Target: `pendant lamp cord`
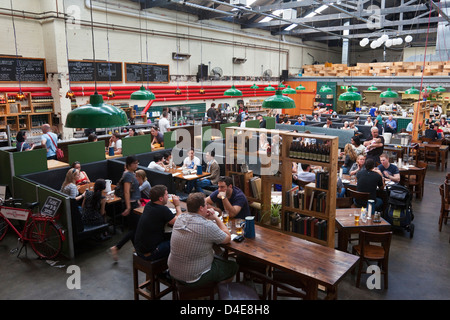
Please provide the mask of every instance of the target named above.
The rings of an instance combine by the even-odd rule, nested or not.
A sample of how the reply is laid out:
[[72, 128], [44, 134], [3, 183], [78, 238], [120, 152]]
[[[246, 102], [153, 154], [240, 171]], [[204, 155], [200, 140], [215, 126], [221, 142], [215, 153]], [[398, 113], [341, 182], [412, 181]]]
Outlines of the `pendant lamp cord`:
[[[63, 0], [64, 21], [65, 37], [66, 54], [68, 65], [69, 63], [69, 57], [68, 40], [67, 26], [66, 9], [65, 4], [65, 0]], [[70, 74], [69, 72], [69, 77], [68, 82], [69, 86], [69, 90], [71, 90], [71, 85]]]
[[18, 51], [17, 42], [16, 32], [14, 16], [12, 0], [10, 0], [11, 12], [12, 22], [14, 39], [16, 58], [16, 67], [19, 72], [17, 72], [18, 79], [19, 85], [19, 93], [22, 93], [21, 84], [21, 70], [19, 67]]
[[108, 19], [108, 5], [106, 0], [105, 2], [106, 20], [106, 34], [107, 42], [108, 60], [108, 71], [109, 83], [109, 87], [110, 91], [112, 90], [111, 83], [111, 72], [110, 53], [110, 48], [109, 35], [109, 31], [108, 24], [109, 26]]
[[98, 94], [97, 89], [97, 70], [96, 66], [95, 47], [94, 33], [93, 22], [93, 17], [92, 0], [90, 0], [90, 9], [91, 27], [92, 45], [93, 54], [94, 70], [94, 74], [95, 90], [95, 94]]
[[419, 101], [420, 99], [420, 95], [422, 94], [422, 90], [424, 73], [425, 69], [426, 57], [428, 43], [430, 24], [432, 10], [432, 6], [430, 4], [429, 18], [427, 30], [425, 46], [424, 55], [424, 60], [422, 73], [421, 80], [420, 88]]

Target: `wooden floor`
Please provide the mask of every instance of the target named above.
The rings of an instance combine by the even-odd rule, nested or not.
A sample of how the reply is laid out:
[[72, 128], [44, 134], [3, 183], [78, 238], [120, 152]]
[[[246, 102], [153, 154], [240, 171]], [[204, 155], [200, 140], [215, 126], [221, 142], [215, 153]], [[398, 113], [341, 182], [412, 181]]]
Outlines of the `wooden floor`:
[[[29, 247], [27, 258], [23, 255], [18, 259], [15, 254], [10, 254], [10, 250], [17, 246], [17, 238], [10, 233], [0, 244], [0, 298], [4, 300], [17, 300], [21, 299], [44, 300], [133, 300], [131, 260], [132, 246], [130, 241], [123, 247], [119, 254], [119, 262], [114, 264], [105, 250], [118, 241], [121, 235], [117, 234], [111, 239], [104, 242], [87, 242], [79, 249], [75, 261], [58, 261], [52, 267], [48, 262], [36, 259], [34, 252]], [[394, 232], [390, 256], [389, 290], [368, 290], [363, 279], [359, 289], [355, 287], [355, 275], [348, 274], [338, 288], [338, 300], [450, 300], [450, 245], [449, 241], [450, 225], [443, 226], [442, 232], [438, 232], [438, 221], [440, 206], [439, 187], [445, 176], [445, 172], [437, 171], [431, 165], [426, 176], [424, 197], [422, 201], [413, 200], [415, 232], [413, 240], [406, 231], [398, 230]], [[66, 268], [71, 265], [77, 265], [81, 271], [81, 289], [69, 290], [66, 285], [69, 275]], [[166, 299], [172, 299], [170, 294]]]

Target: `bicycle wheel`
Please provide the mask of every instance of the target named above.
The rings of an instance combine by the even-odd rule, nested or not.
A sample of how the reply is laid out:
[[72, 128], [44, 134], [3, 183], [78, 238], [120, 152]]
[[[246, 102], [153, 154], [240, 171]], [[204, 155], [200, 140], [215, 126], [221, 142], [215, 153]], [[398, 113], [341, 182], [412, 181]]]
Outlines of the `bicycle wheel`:
[[46, 259], [53, 259], [60, 253], [62, 245], [62, 241], [61, 236], [59, 231], [52, 221], [33, 221], [29, 228], [28, 235], [30, 243], [32, 248], [39, 257]]
[[0, 217], [0, 240], [2, 240], [5, 236], [7, 232], [8, 228], [8, 224], [5, 219], [4, 217]]

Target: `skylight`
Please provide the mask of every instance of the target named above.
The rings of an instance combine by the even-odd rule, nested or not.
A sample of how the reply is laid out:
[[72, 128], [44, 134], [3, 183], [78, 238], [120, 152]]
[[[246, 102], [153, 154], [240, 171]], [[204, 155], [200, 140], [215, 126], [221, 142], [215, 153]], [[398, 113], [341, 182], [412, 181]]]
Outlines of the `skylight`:
[[[274, 18], [267, 16], [258, 23], [263, 23], [271, 21]], [[284, 10], [276, 10], [272, 12], [272, 15], [278, 16], [282, 16], [281, 15], [283, 11]]]
[[312, 12], [305, 16], [305, 18], [309, 18], [321, 13], [323, 11], [329, 7], [328, 5], [323, 5], [321, 6]]

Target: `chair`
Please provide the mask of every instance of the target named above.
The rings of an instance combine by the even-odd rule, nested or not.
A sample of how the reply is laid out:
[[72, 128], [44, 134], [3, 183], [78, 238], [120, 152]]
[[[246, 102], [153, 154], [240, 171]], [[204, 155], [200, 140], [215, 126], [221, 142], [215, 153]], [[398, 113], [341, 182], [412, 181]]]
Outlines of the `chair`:
[[[384, 288], [388, 290], [388, 265], [389, 253], [392, 236], [392, 232], [374, 233], [361, 230], [359, 234], [359, 243], [360, 244], [353, 246], [352, 252], [360, 256], [356, 286], [359, 288], [364, 261], [369, 265], [369, 261], [376, 261], [381, 270], [381, 273], [384, 274]], [[382, 245], [376, 245], [372, 243], [379, 243]]]
[[[167, 261], [168, 257], [163, 258], [153, 261], [146, 260], [140, 257], [135, 253], [133, 253], [133, 273], [134, 295], [134, 300], [139, 300], [140, 295], [149, 300], [154, 300], [159, 299], [172, 291], [173, 287], [171, 281], [164, 278], [163, 273], [168, 270]], [[144, 273], [146, 276], [146, 281], [139, 284], [139, 271]], [[162, 283], [168, 287], [162, 291], [160, 291], [160, 284]], [[146, 289], [149, 287], [148, 292]]]
[[420, 185], [421, 193], [421, 197], [419, 198], [423, 198], [423, 194], [424, 190], [423, 185], [424, 187], [424, 181], [426, 176], [428, 165], [428, 164], [422, 161], [419, 161], [416, 166], [419, 168], [420, 168], [424, 169], [423, 178], [422, 184]]
[[442, 145], [443, 140], [441, 139], [437, 139], [437, 140], [430, 138], [422, 137], [421, 139], [422, 143], [434, 144], [441, 145]]
[[423, 186], [426, 172], [426, 168], [415, 168], [402, 171], [400, 171], [400, 177], [401, 175], [400, 184], [401, 184], [408, 188], [411, 194], [415, 194], [417, 198], [422, 198], [423, 194]]
[[219, 300], [260, 300], [258, 295], [255, 289], [241, 283], [232, 282], [230, 283], [224, 283], [218, 285], [218, 294]]
[[[361, 192], [354, 189], [350, 187], [348, 187], [347, 190], [348, 193], [350, 198], [352, 198], [355, 200], [357, 200], [368, 201], [370, 197], [370, 193], [366, 192]], [[354, 201], [351, 207], [357, 207], [359, 208], [363, 206], [356, 204]]]
[[351, 208], [353, 203], [353, 199], [350, 197], [344, 197], [342, 198], [336, 198], [336, 208]]
[[431, 163], [435, 163], [437, 171], [438, 169], [439, 171], [439, 159], [440, 155], [439, 150], [439, 145], [425, 145], [424, 148], [424, 159], [426, 163], [433, 162]]
[[210, 300], [214, 300], [215, 294], [217, 291], [217, 287], [216, 283], [207, 284], [203, 286], [194, 287], [186, 285], [181, 282], [177, 280], [172, 278], [173, 294], [173, 300], [192, 300], [201, 298], [209, 296]]
[[270, 284], [266, 280], [272, 276], [272, 269], [270, 266], [255, 260], [246, 257], [238, 254], [235, 257], [237, 264], [238, 262], [239, 267], [238, 271], [236, 275], [236, 282], [240, 282], [240, 274], [243, 273], [243, 280], [250, 279], [255, 282], [262, 284], [262, 298], [265, 300], [270, 298]]
[[443, 223], [447, 224], [449, 212], [450, 212], [450, 184], [443, 183], [440, 187], [439, 187], [441, 199], [441, 207], [439, 221], [439, 232], [441, 232]]

